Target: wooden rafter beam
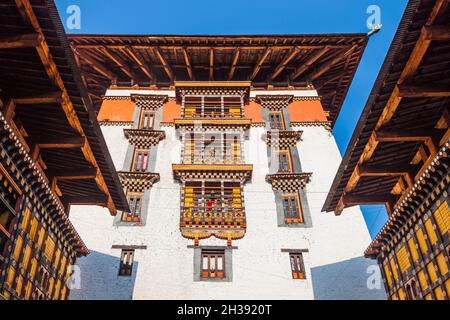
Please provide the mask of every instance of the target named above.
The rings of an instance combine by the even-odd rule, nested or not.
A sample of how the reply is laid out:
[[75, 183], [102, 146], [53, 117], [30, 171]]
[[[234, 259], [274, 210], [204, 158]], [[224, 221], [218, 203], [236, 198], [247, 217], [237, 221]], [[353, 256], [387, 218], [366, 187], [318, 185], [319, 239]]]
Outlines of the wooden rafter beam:
[[300, 51], [301, 50], [297, 47], [294, 48], [289, 51], [289, 52], [276, 68], [270, 77], [270, 80], [274, 80], [284, 69], [287, 65]]
[[408, 166], [394, 165], [396, 166], [382, 166], [364, 165], [360, 165], [358, 168], [359, 172], [359, 176], [362, 177], [368, 176], [371, 177], [376, 176], [374, 177], [393, 176], [400, 176], [408, 174], [411, 168]]
[[336, 64], [340, 62], [342, 60], [350, 56], [358, 46], [359, 45], [354, 45], [349, 49], [345, 49], [343, 50], [333, 58], [326, 62], [317, 69], [317, 70], [312, 73], [310, 77], [309, 76], [311, 82], [312, 81], [318, 78], [330, 69]]
[[345, 208], [358, 205], [370, 205], [385, 204], [388, 213], [392, 212], [392, 208], [397, 198], [393, 194], [377, 195], [378, 194], [370, 195], [362, 195], [348, 194], [344, 194], [340, 199], [336, 207], [335, 212], [336, 215], [340, 215]]
[[58, 104], [62, 102], [63, 98], [62, 93], [58, 91], [53, 92], [43, 93], [42, 94], [34, 96], [21, 97], [13, 98], [14, 103], [18, 105], [22, 105], [43, 104]]
[[399, 86], [399, 97], [404, 98], [413, 98], [436, 97], [450, 97], [450, 85], [431, 84], [415, 85], [408, 85], [404, 84]]
[[105, 67], [105, 66], [100, 63], [86, 52], [83, 54], [79, 53], [75, 48], [74, 53], [82, 60], [83, 60], [89, 64], [89, 66], [105, 77], [114, 82], [117, 81], [117, 75], [116, 75]]
[[319, 59], [331, 49], [328, 47], [324, 47], [304, 63], [298, 66], [292, 73], [289, 80], [293, 81], [305, 72]]
[[[400, 86], [413, 76], [417, 71], [431, 43], [430, 36], [430, 28], [434, 23], [436, 19], [446, 6], [448, 4], [448, 0], [437, 0], [435, 5], [428, 19], [426, 24], [422, 29], [420, 35], [410, 56], [405, 66], [400, 75], [398, 82], [390, 96], [382, 113], [359, 159], [358, 164], [366, 163], [371, 158], [377, 147], [379, 142], [379, 134], [376, 133], [380, 128], [390, 121], [394, 115], [403, 98], [400, 95]], [[349, 193], [356, 188], [360, 177], [356, 167], [348, 181], [344, 192]], [[425, 143], [429, 149], [432, 155], [436, 152], [432, 139], [428, 139]], [[343, 197], [342, 195], [334, 212], [339, 215], [343, 209], [342, 205], [343, 201]]]
[[112, 52], [108, 49], [103, 47], [99, 49], [105, 56], [111, 60], [117, 65], [119, 66], [119, 67], [125, 75], [127, 75], [130, 79], [135, 80], [136, 76], [133, 72], [127, 65], [124, 60], [123, 60], [118, 56]]
[[195, 79], [193, 72], [193, 70], [186, 48], [183, 47], [182, 49], [183, 55], [185, 61], [186, 67], [188, 74], [189, 77], [191, 81], [194, 81]]
[[162, 64], [165, 71], [171, 82], [175, 81], [174, 80], [174, 75], [172, 70], [166, 59], [164, 57], [160, 51], [158, 47], [154, 47], [153, 49], [156, 55]]
[[108, 201], [107, 197], [105, 196], [83, 196], [79, 195], [81, 196], [63, 196], [60, 198], [62, 203], [72, 205], [70, 204], [79, 205], [93, 205], [106, 206]]
[[24, 34], [5, 37], [0, 38], [0, 49], [8, 49], [27, 48], [31, 47], [31, 48], [39, 46], [42, 41], [42, 36], [38, 33], [30, 33], [28, 34]]
[[380, 204], [391, 203], [395, 202], [396, 198], [394, 195], [390, 194], [376, 195], [378, 194], [372, 195], [362, 195], [346, 194], [343, 201], [346, 207], [349, 206], [359, 205], [370, 204]]
[[152, 81], [153, 81], [155, 77], [153, 75], [150, 69], [144, 61], [138, 52], [136, 52], [134, 48], [130, 47], [125, 47], [124, 49], [128, 54], [137, 64], [144, 74]]
[[240, 49], [238, 48], [236, 48], [234, 52], [234, 54], [232, 62], [228, 76], [228, 80], [231, 81], [234, 75], [236, 68], [236, 66], [238, 62], [240, 54]]
[[376, 133], [376, 141], [381, 142], [424, 142], [429, 140], [438, 135], [442, 130], [426, 130], [428, 131], [420, 130], [409, 130], [395, 131], [381, 130]]
[[[71, 127], [84, 138], [85, 136], [84, 131], [63, 81], [60, 75], [56, 64], [53, 59], [51, 52], [46, 42], [41, 28], [30, 3], [28, 0], [15, 0], [19, 12], [24, 21], [30, 24], [44, 39], [36, 49], [48, 76], [51, 80], [58, 88], [62, 92], [63, 98], [61, 105], [62, 108], [65, 113]], [[107, 197], [107, 207], [112, 215], [116, 215], [117, 211], [116, 207], [109, 192], [107, 185], [100, 170], [99, 169], [95, 180], [99, 188]], [[89, 144], [85, 142], [81, 150], [86, 160], [95, 168], [99, 168], [97, 161]], [[38, 144], [35, 149], [39, 149]]]
[[83, 137], [68, 137], [50, 136], [46, 137], [40, 136], [42, 137], [33, 137], [33, 142], [38, 145], [40, 149], [69, 149], [80, 148], [84, 147], [86, 143], [86, 139]]
[[273, 50], [269, 47], [268, 47], [263, 54], [259, 59], [252, 72], [249, 78], [248, 79], [249, 81], [253, 81], [259, 72], [264, 62], [267, 58], [271, 52]]
[[210, 48], [209, 51], [209, 79], [210, 81], [214, 81], [214, 48]]
[[450, 25], [440, 25], [438, 26], [425, 26], [424, 29], [424, 37], [426, 40], [435, 41], [446, 41], [450, 40]]
[[57, 170], [52, 170], [48, 172], [48, 176], [50, 176], [54, 177], [58, 180], [81, 180], [94, 179], [97, 175], [97, 169], [92, 167], [90, 168], [83, 167], [85, 168], [68, 168]]

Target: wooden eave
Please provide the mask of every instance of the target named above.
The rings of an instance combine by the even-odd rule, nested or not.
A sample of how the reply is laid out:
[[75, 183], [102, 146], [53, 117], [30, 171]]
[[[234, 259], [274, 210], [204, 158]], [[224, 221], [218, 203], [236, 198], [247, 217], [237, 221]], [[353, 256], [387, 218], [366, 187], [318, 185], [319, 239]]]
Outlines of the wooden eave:
[[217, 180], [218, 179], [240, 179], [243, 183], [251, 179], [252, 174], [253, 170], [253, 165], [210, 165], [182, 164], [173, 164], [172, 169], [174, 177], [178, 181], [182, 179], [183, 176], [187, 176], [194, 177], [194, 175], [196, 179], [210, 179], [215, 176]]
[[[447, 0], [414, 0], [409, 3], [382, 68], [353, 135], [325, 203], [323, 210], [340, 214], [345, 207], [361, 204], [381, 203], [386, 205], [389, 216], [398, 207], [404, 194], [408, 193], [440, 149], [450, 138], [449, 92], [441, 89], [445, 87], [450, 88], [448, 77], [450, 73], [450, 66], [448, 62], [450, 58], [450, 37], [447, 31], [450, 20], [449, 4]], [[437, 88], [431, 93], [430, 86]]]
[[[94, 112], [89, 95], [84, 86], [72, 52], [69, 48], [62, 24], [53, 1], [5, 0], [0, 5], [0, 41], [9, 45], [0, 45], [0, 104], [2, 111], [24, 148], [30, 155], [41, 175], [57, 197], [71, 200], [63, 205], [84, 203], [83, 198], [95, 195], [106, 197], [106, 203], [98, 203], [107, 206], [112, 215], [118, 210], [128, 210], [128, 205]], [[1, 35], [9, 35], [7, 40], [1, 40]], [[84, 175], [75, 172], [83, 169]]]
[[[367, 34], [324, 34], [322, 35], [264, 35], [218, 36], [114, 35], [70, 35], [71, 46], [75, 53], [84, 78], [97, 107], [101, 104], [101, 97], [109, 86], [126, 87], [138, 86], [142, 88], [171, 89], [179, 85], [198, 85], [209, 86], [208, 82], [217, 81], [228, 87], [230, 82], [237, 82], [255, 89], [294, 89], [314, 86], [322, 98], [324, 109], [330, 112], [330, 121], [334, 123], [342, 105], [368, 40]], [[185, 81], [197, 81], [190, 84]]]

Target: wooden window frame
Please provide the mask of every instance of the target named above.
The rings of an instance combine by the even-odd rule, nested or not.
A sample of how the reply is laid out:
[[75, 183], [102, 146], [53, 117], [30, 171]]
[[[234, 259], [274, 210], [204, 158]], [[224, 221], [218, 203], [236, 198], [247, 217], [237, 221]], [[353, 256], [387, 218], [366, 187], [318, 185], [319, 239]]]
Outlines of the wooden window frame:
[[303, 254], [302, 252], [290, 252], [289, 255], [289, 260], [291, 268], [292, 276], [293, 280], [305, 280], [306, 278], [306, 273], [304, 261]]
[[122, 249], [121, 254], [119, 269], [119, 271], [118, 275], [121, 276], [125, 276], [129, 277], [132, 276], [133, 268], [134, 261], [135, 251], [134, 249]]
[[[143, 109], [141, 112], [140, 116], [139, 125], [139, 129], [152, 130], [153, 130], [155, 126], [156, 116], [156, 112], [154, 111]], [[149, 125], [145, 125], [146, 116], [149, 116], [149, 122], [151, 119], [151, 126]]]
[[[149, 165], [150, 155], [150, 151], [147, 149], [135, 149], [133, 158], [132, 171], [135, 172], [147, 172]], [[142, 156], [142, 159], [140, 163], [139, 168], [138, 166], [139, 162], [138, 161], [139, 156]], [[146, 162], [145, 162], [144, 161], [146, 155]], [[144, 167], [144, 162], [145, 164], [145, 166]]]
[[[125, 210], [122, 214], [122, 222], [141, 222], [142, 212], [143, 207], [144, 193], [136, 192], [129, 192], [131, 193], [127, 193], [127, 200], [130, 205], [130, 203], [131, 199], [135, 199], [133, 204], [131, 205], [130, 206], [130, 212], [125, 212]], [[135, 211], [137, 199], [140, 199], [139, 213]]]
[[[269, 111], [268, 114], [268, 119], [271, 130], [285, 130], [286, 126], [285, 127], [285, 122], [284, 118], [283, 113], [282, 111]], [[279, 123], [275, 118], [276, 116], [279, 116]], [[272, 123], [272, 117], [274, 117], [274, 120]], [[278, 124], [279, 126], [279, 127], [277, 126]]]
[[[283, 193], [281, 199], [282, 197], [282, 202], [284, 218], [286, 224], [295, 224], [304, 223], [303, 206], [302, 208], [301, 198], [299, 192], [295, 192], [297, 193]], [[296, 215], [292, 214], [292, 202], [295, 202], [295, 207], [297, 211]], [[289, 213], [287, 215], [285, 203], [286, 199], [289, 203], [288, 207]]]
[[[278, 160], [278, 173], [292, 173], [293, 171], [293, 164], [291, 152], [289, 149], [281, 149], [277, 152]], [[281, 164], [282, 164], [281, 158], [283, 157], [286, 157], [288, 167], [287, 170], [282, 170]]]
[[[200, 266], [201, 273], [200, 274], [201, 279], [224, 279], [226, 276], [226, 256], [225, 258], [226, 253], [224, 249], [218, 249], [214, 250], [208, 249], [202, 249], [201, 253]], [[219, 266], [218, 263], [220, 257], [222, 260], [222, 269], [218, 269]], [[207, 259], [208, 266], [205, 270], [204, 265], [204, 259]], [[215, 266], [211, 269], [211, 261], [214, 261]]]

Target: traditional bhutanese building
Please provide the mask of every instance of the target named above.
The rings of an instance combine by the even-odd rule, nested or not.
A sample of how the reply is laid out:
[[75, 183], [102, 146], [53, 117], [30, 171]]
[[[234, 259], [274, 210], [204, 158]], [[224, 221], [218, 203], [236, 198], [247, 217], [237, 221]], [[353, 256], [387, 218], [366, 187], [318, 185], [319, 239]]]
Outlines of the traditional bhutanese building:
[[71, 285], [72, 268], [79, 256], [86, 256], [89, 252], [69, 219], [70, 205], [97, 204], [107, 207], [106, 214], [116, 214], [118, 210], [128, 210], [127, 202], [96, 118], [95, 112], [81, 78], [54, 5], [45, 1], [5, 0], [0, 3], [0, 210], [0, 300], [7, 299], [63, 300], [68, 298]]
[[365, 252], [366, 257], [375, 259], [380, 267], [388, 297], [393, 300], [450, 299], [450, 249], [449, 242], [450, 220], [449, 197], [450, 167], [449, 152], [450, 140], [449, 91], [450, 58], [450, 20], [449, 1], [433, 0], [416, 0], [409, 3], [369, 99], [360, 119], [323, 209], [340, 214], [344, 208], [361, 204], [385, 204], [390, 218]]
[[359, 208], [349, 209], [347, 218], [324, 215], [320, 211], [341, 158], [331, 131], [368, 40], [365, 34], [332, 35], [258, 36], [141, 36], [75, 35], [69, 37], [88, 90], [99, 108], [98, 118], [128, 199], [131, 210], [110, 218], [99, 208], [72, 208], [71, 218], [92, 252], [87, 258], [78, 260], [81, 271], [81, 289], [71, 291], [71, 299], [318, 299], [385, 299], [384, 290], [369, 290], [366, 280], [374, 263], [361, 255], [370, 238]]

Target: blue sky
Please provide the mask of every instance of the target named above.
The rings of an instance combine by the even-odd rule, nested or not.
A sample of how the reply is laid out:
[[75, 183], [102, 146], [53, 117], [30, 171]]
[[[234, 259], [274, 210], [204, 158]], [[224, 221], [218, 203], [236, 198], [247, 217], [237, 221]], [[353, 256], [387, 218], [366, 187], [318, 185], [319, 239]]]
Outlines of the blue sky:
[[[314, 33], [365, 33], [369, 31], [366, 24], [368, 18], [367, 9], [370, 5], [378, 5], [381, 10], [382, 30], [371, 38], [335, 127], [334, 132], [341, 154], [345, 151], [361, 112], [372, 88], [407, 3], [407, 0], [280, 0], [226, 0], [222, 1], [206, 0], [126, 0], [55, 0], [63, 22], [69, 17], [65, 10], [71, 5], [78, 5], [81, 10], [81, 30], [66, 30], [71, 33], [116, 34], [204, 34], [209, 35], [232, 34], [291, 34]], [[383, 206], [363, 206], [363, 211], [371, 236], [375, 235], [388, 218]]]

